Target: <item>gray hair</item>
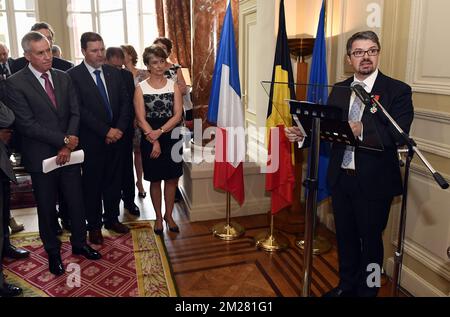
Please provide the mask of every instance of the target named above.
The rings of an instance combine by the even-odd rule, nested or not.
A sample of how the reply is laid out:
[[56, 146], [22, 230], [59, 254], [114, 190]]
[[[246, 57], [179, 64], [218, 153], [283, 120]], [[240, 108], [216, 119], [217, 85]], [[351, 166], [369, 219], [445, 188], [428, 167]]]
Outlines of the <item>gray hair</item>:
[[55, 43], [52, 47], [52, 53], [55, 54], [58, 52], [61, 54], [62, 52], [61, 48], [57, 45]]
[[21, 45], [25, 53], [27, 53], [31, 50], [31, 46], [30, 43], [33, 42], [38, 42], [44, 39], [47, 41], [49, 40], [41, 33], [34, 31], [32, 31], [28, 33], [22, 38]]
[[379, 49], [381, 49], [381, 47], [379, 39], [376, 33], [372, 31], [365, 31], [361, 32], [358, 32], [352, 35], [347, 42], [346, 51], [347, 49], [347, 55], [351, 56], [351, 51], [353, 43], [358, 40], [370, 40], [375, 43], [376, 43]]

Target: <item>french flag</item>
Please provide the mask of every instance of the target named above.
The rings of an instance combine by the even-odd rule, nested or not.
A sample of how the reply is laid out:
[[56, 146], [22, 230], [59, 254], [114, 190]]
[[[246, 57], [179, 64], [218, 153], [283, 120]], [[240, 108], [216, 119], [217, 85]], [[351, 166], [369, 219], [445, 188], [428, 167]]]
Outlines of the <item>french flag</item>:
[[245, 198], [243, 179], [243, 163], [245, 159], [245, 141], [244, 118], [243, 107], [241, 101], [241, 94], [237, 60], [231, 3], [229, 4], [226, 12], [220, 40], [218, 55], [216, 60], [208, 111], [208, 121], [217, 125], [217, 130], [215, 140], [214, 187], [229, 192], [241, 206]]

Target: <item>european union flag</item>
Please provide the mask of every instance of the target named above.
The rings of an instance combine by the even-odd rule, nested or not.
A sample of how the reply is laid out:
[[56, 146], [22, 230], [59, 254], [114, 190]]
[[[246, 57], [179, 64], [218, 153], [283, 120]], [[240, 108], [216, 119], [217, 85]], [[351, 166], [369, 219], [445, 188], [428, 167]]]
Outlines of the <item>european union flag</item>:
[[[327, 89], [328, 81], [327, 76], [326, 53], [325, 28], [325, 0], [322, 5], [314, 48], [313, 52], [309, 83], [307, 97], [308, 101], [323, 105], [327, 104], [328, 94], [328, 87]], [[318, 192], [317, 199], [318, 203], [329, 196], [326, 178], [329, 160], [330, 144], [321, 142], [320, 151], [319, 165], [318, 178]]]

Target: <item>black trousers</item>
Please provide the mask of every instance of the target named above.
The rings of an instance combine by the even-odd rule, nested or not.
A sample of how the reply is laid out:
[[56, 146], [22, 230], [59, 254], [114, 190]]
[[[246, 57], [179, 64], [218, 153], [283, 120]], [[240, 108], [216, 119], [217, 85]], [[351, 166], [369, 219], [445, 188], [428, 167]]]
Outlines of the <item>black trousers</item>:
[[135, 194], [135, 180], [134, 176], [133, 149], [133, 143], [134, 129], [135, 128], [131, 127], [124, 136], [123, 153], [123, 165], [122, 163], [123, 172], [121, 185], [122, 199], [126, 205], [130, 205], [134, 202]]
[[46, 174], [42, 173], [31, 173], [32, 183], [35, 197], [37, 204], [39, 231], [45, 250], [50, 254], [55, 254], [59, 253], [61, 243], [57, 236], [54, 224], [56, 217], [56, 209], [55, 209], [57, 198], [58, 188], [60, 188], [67, 202], [69, 219], [72, 227], [71, 236], [70, 240], [73, 247], [82, 248], [86, 243], [86, 225], [85, 210], [83, 202], [83, 198], [81, 178], [81, 170], [79, 164], [63, 167]]
[[[10, 210], [10, 197], [11, 193], [10, 180], [6, 176], [2, 175], [3, 176], [0, 181], [1, 182], [2, 202], [1, 207], [2, 205], [2, 228], [3, 232], [1, 236], [3, 237], [3, 247], [6, 248], [10, 246], [10, 238], [9, 225], [11, 213]], [[3, 172], [0, 173], [3, 174]]]
[[[83, 191], [86, 209], [86, 216], [88, 224], [87, 228], [89, 231], [94, 230], [101, 230], [103, 223], [107, 224], [117, 222], [120, 211], [121, 188], [123, 164], [123, 142], [118, 142], [108, 146], [101, 151], [97, 150], [90, 151], [85, 149], [85, 160], [83, 164], [83, 175], [82, 179], [83, 187]], [[102, 223], [102, 210], [104, 210], [103, 217]]]
[[387, 224], [391, 204], [394, 197], [388, 197], [384, 199], [372, 200], [368, 197], [363, 197], [360, 190], [360, 185], [356, 176], [350, 176], [343, 170], [341, 170], [338, 182], [331, 194], [334, 213], [339, 262], [339, 275], [340, 279], [339, 286], [343, 290], [356, 292], [357, 296], [372, 297], [377, 295], [379, 288], [368, 286], [367, 279], [373, 271], [367, 271], [369, 264], [378, 264], [380, 269], [382, 267], [384, 250], [383, 247], [382, 234]]

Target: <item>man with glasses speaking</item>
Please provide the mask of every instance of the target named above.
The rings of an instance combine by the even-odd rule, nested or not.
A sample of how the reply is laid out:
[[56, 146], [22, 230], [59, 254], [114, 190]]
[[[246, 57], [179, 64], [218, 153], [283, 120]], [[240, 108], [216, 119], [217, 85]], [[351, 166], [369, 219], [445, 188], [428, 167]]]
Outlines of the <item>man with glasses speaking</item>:
[[[334, 87], [329, 95], [328, 104], [342, 108], [344, 113], [348, 115], [348, 120], [355, 137], [362, 141], [371, 137], [375, 134], [384, 147], [384, 151], [374, 151], [337, 144], [333, 144], [330, 156], [327, 179], [332, 198], [339, 258], [339, 285], [323, 296], [328, 297], [348, 297], [352, 296], [373, 297], [377, 295], [380, 286], [368, 282], [376, 267], [381, 268], [383, 264], [383, 247], [382, 234], [387, 224], [391, 204], [394, 197], [402, 194], [402, 183], [396, 147], [401, 143], [400, 135], [390, 127], [389, 123], [380, 116], [377, 109], [372, 106], [369, 110], [349, 88]], [[361, 86], [378, 100], [406, 133], [409, 132], [413, 117], [412, 92], [407, 84], [384, 75], [378, 69], [381, 46], [377, 35], [370, 30], [354, 34], [347, 42], [347, 61], [354, 71], [354, 76], [334, 85], [344, 87]], [[291, 142], [305, 142], [298, 127], [286, 128], [286, 134]]]

